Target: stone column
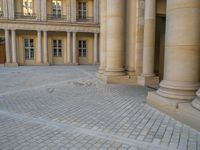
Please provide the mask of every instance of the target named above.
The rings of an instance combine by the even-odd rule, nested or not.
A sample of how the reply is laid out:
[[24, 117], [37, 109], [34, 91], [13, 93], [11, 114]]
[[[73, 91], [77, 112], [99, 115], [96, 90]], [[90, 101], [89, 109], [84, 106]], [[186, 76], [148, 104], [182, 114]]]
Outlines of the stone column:
[[[200, 85], [199, 83], [200, 65], [200, 21], [200, 0], [183, 0], [179, 1], [171, 0], [167, 0], [167, 12], [166, 35], [165, 49], [164, 76], [164, 80], [160, 83], [160, 87], [157, 93], [160, 97], [165, 97], [165, 98], [174, 100], [174, 102], [178, 101], [191, 101], [195, 97], [195, 93], [198, 89]], [[171, 104], [173, 101], [170, 101]]]
[[9, 34], [9, 30], [6, 29], [5, 32], [5, 41], [6, 55], [6, 62], [7, 64], [11, 63], [10, 49], [10, 41]]
[[[36, 2], [37, 8], [36, 7], [37, 13], [36, 11], [37, 19], [38, 20], [42, 19], [41, 18], [41, 0], [37, 0]], [[42, 9], [43, 9], [43, 8], [42, 7]]]
[[44, 64], [46, 64], [47, 66], [48, 62], [48, 42], [47, 31], [43, 31], [43, 41], [44, 55]]
[[3, 14], [4, 18], [8, 18], [8, 0], [3, 0]]
[[197, 98], [196, 96], [195, 100], [193, 100], [192, 105], [193, 107], [199, 110], [200, 110], [200, 89], [199, 89], [196, 94], [197, 94]]
[[107, 0], [101, 0], [100, 3], [100, 11], [101, 9], [100, 14], [101, 12], [100, 19], [100, 25], [101, 23], [100, 30], [100, 61], [99, 74], [103, 74], [105, 70], [106, 66], [106, 40], [107, 42], [106, 37], [106, 31], [107, 25], [106, 27], [107, 22], [106, 17], [107, 19]]
[[105, 75], [108, 76], [121, 76], [125, 75], [125, 71], [124, 66], [125, 66], [124, 62], [125, 52], [125, 39], [124, 41], [125, 35], [125, 7], [126, 1], [122, 0], [108, 0], [107, 3], [107, 55], [107, 59]]
[[154, 85], [159, 83], [159, 81], [158, 77], [155, 77], [154, 70], [154, 64], [155, 46], [155, 36], [156, 18], [156, 0], [146, 0], [145, 3], [145, 14], [144, 33], [144, 37], [143, 56], [143, 70], [142, 75], [139, 79], [139, 83], [143, 85]]
[[46, 21], [47, 19], [47, 0], [43, 0], [39, 3], [41, 3], [41, 9], [42, 7], [41, 12], [41, 20]]
[[71, 22], [76, 22], [76, 0], [71, 0]]
[[77, 57], [76, 43], [76, 32], [73, 32], [72, 46], [73, 56], [73, 64], [76, 65], [78, 64]]
[[135, 67], [136, 49], [136, 18], [136, 9], [135, 11], [137, 1], [129, 0], [127, 0], [127, 6], [126, 11], [127, 9], [126, 22], [126, 68], [128, 75], [134, 75], [135, 73]]
[[71, 58], [71, 33], [69, 32], [67, 32], [67, 58], [68, 64], [71, 64], [72, 63]]
[[97, 64], [98, 62], [98, 33], [94, 33], [94, 64]]
[[41, 35], [41, 31], [37, 31], [38, 39], [38, 64], [42, 64], [42, 44]]
[[94, 7], [93, 5], [94, 10], [93, 8], [94, 14], [94, 22], [96, 25], [99, 21], [99, 0], [94, 0]]
[[11, 31], [12, 35], [12, 62], [13, 64], [17, 64], [16, 51], [16, 31], [14, 30]]

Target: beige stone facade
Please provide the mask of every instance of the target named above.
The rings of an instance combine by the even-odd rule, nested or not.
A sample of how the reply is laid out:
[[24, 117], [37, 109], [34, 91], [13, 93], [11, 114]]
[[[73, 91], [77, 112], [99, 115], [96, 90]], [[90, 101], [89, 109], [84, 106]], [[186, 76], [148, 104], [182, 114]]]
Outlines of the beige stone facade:
[[1, 49], [0, 55], [5, 56], [1, 58], [0, 65], [5, 64], [5, 66], [30, 65], [61, 65], [82, 64], [95, 64], [99, 63], [99, 30], [100, 32], [99, 23], [99, 0], [24, 0], [0, 0], [0, 25]]
[[98, 74], [98, 77], [107, 83], [138, 84], [157, 88], [157, 91], [149, 93], [147, 97], [147, 103], [161, 110], [195, 128], [200, 130], [200, 100], [200, 95], [198, 90], [200, 86], [200, 27], [200, 0], [184, 0], [180, 1], [170, 0], [128, 0], [124, 1], [118, 0], [106, 0], [100, 2], [101, 10], [105, 10], [101, 14], [100, 41], [100, 66]]

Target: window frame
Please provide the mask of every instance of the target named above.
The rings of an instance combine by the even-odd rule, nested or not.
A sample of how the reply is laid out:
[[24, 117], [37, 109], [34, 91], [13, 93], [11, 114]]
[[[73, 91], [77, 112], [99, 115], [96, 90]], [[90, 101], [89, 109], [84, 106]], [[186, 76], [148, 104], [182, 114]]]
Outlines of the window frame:
[[[63, 55], [63, 49], [62, 51], [63, 47], [62, 43], [63, 45], [63, 43], [61, 39], [53, 39], [52, 42], [52, 53], [53, 57], [62, 57]], [[56, 44], [57, 45], [54, 45], [54, 41]], [[60, 41], [60, 46], [59, 44]]]
[[[88, 55], [87, 44], [87, 40], [79, 40], [78, 43], [78, 53], [79, 51], [78, 56], [81, 57], [87, 57]], [[85, 45], [85, 46], [84, 47], [84, 45]]]
[[[33, 16], [34, 14], [34, 0], [26, 0], [22, 0], [22, 12], [24, 16]], [[32, 2], [32, 6], [30, 7], [25, 8], [24, 3], [26, 2], [24, 1], [29, 1], [27, 2], [31, 1]], [[27, 9], [27, 11], [27, 13], [23, 10], [26, 9]], [[33, 11], [31, 12], [28, 11], [29, 9]]]
[[[24, 56], [25, 60], [34, 60], [35, 58], [35, 54], [34, 39], [32, 38], [25, 38], [24, 41]], [[26, 46], [26, 42], [27, 40], [27, 44]], [[32, 45], [31, 43], [32, 40]]]
[[[52, 16], [57, 17], [58, 18], [62, 16], [62, 12], [63, 10], [62, 10], [62, 6], [63, 4], [62, 4], [62, 0], [53, 0], [51, 2], [52, 3], [52, 8], [51, 8], [51, 11], [52, 11]], [[55, 9], [53, 4], [53, 1], [56, 1], [57, 4], [57, 1], [60, 1], [60, 4], [61, 4], [60, 8], [58, 8], [58, 5], [55, 5]], [[60, 13], [58, 13], [60, 11]], [[55, 10], [55, 11], [54, 10]], [[54, 13], [55, 12], [55, 13]]]
[[87, 2], [85, 1], [78, 1], [78, 10], [77, 8], [78, 12], [78, 19], [87, 19], [87, 15], [88, 11]]

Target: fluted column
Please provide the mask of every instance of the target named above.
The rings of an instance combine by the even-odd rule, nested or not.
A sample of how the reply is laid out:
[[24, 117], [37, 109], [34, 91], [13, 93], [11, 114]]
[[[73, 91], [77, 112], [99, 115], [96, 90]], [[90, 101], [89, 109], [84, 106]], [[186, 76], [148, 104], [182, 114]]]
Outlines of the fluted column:
[[73, 64], [76, 65], [78, 64], [77, 57], [76, 43], [76, 32], [73, 32], [72, 44], [73, 58]]
[[94, 23], [98, 23], [99, 21], [99, 0], [94, 0], [94, 7], [93, 5], [94, 11]]
[[4, 18], [8, 18], [8, 0], [3, 0], [3, 12]]
[[121, 76], [125, 74], [124, 64], [125, 48], [125, 43], [124, 39], [125, 35], [125, 5], [126, 1], [122, 0], [107, 0], [107, 55], [107, 59], [105, 75], [108, 76]]
[[76, 0], [71, 0], [71, 22], [76, 22]]
[[155, 45], [155, 34], [156, 16], [156, 0], [146, 0], [145, 3], [145, 16], [144, 33], [144, 44], [143, 61], [143, 76], [154, 76], [154, 63]]
[[98, 33], [94, 33], [94, 64], [97, 64], [98, 62]]
[[42, 46], [41, 35], [41, 31], [38, 31], [37, 34], [38, 38], [37, 36], [38, 40], [38, 64], [42, 64]]
[[12, 63], [16, 64], [17, 63], [16, 54], [16, 31], [14, 30], [11, 31], [12, 35]]
[[47, 37], [47, 31], [43, 31], [43, 41], [44, 55], [44, 64], [48, 64], [48, 47], [47, 44], [48, 46], [47, 40], [48, 42]]
[[199, 110], [200, 110], [200, 89], [199, 89], [196, 94], [197, 94], [197, 98], [196, 96], [195, 100], [193, 100], [192, 105], [193, 107]]
[[100, 14], [101, 12], [100, 19], [100, 25], [101, 23], [100, 28], [100, 61], [99, 74], [103, 74], [105, 70], [106, 66], [106, 41], [107, 43], [106, 36], [107, 20], [106, 21], [107, 15], [107, 0], [101, 0], [100, 3], [100, 10], [101, 8]]
[[67, 32], [67, 58], [68, 64], [71, 64], [72, 63], [71, 58], [71, 33], [69, 32]]
[[48, 20], [47, 19], [47, 0], [43, 0], [39, 3], [41, 3], [41, 9], [42, 7], [41, 12], [41, 19], [44, 21]]
[[10, 49], [10, 41], [9, 34], [9, 30], [6, 29], [5, 32], [5, 41], [6, 55], [6, 62], [7, 64], [11, 63]]
[[193, 99], [196, 94], [195, 93], [198, 89], [200, 85], [199, 83], [200, 65], [200, 5], [200, 0], [183, 0], [179, 1], [173, 0], [167, 0], [167, 13], [166, 36], [165, 52], [164, 73], [164, 80], [161, 82], [159, 90], [157, 92], [158, 95], [172, 99], [184, 100], [189, 101]]

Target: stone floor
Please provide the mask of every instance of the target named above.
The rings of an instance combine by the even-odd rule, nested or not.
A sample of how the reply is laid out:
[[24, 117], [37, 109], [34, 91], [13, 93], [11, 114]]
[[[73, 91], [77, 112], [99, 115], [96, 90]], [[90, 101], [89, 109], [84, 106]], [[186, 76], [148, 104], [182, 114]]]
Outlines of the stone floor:
[[53, 66], [51, 67], [30, 67], [8, 68], [0, 68], [0, 150], [69, 150], [74, 150], [78, 149], [83, 150], [177, 150], [200, 150], [200, 133], [181, 123], [151, 107], [145, 103], [145, 99], [148, 89], [140, 86], [112, 85], [105, 85], [94, 76], [97, 70], [97, 66]]

